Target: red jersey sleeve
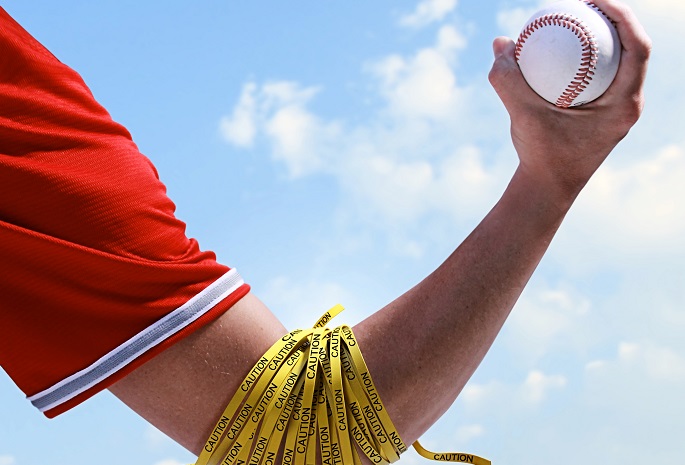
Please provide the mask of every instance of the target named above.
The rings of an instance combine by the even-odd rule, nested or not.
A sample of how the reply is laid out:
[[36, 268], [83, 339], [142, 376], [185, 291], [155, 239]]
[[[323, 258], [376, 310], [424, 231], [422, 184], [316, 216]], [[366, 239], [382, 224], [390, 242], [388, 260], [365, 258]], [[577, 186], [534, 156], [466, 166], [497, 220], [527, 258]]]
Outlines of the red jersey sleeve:
[[50, 418], [62, 413], [115, 382], [162, 350], [220, 315], [250, 290], [236, 271], [217, 262], [214, 253], [200, 250], [196, 241], [185, 236], [185, 225], [174, 216], [175, 209], [151, 162], [140, 153], [127, 130], [112, 120], [106, 110], [97, 103], [79, 75], [51, 54], [0, 7], [0, 297], [0, 364], [33, 404]]

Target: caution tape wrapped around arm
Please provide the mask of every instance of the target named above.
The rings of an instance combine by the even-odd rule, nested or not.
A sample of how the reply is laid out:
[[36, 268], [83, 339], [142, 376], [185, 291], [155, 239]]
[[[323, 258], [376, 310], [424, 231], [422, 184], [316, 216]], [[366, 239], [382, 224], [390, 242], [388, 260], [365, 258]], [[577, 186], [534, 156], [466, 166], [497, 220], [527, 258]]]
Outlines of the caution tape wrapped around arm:
[[[354, 444], [374, 463], [383, 465], [397, 461], [407, 448], [393, 424], [379, 396], [351, 328], [343, 325], [331, 330], [325, 325], [344, 309], [337, 305], [322, 316], [311, 329], [292, 331], [275, 343], [252, 368], [227, 406], [209, 437], [195, 465], [275, 465], [278, 454], [282, 449], [281, 463], [285, 465], [312, 465], [319, 459], [325, 465], [360, 465], [361, 461]], [[419, 454], [432, 460], [490, 465], [490, 461], [471, 454], [457, 453], [436, 453], [425, 450], [417, 441], [413, 445]]]

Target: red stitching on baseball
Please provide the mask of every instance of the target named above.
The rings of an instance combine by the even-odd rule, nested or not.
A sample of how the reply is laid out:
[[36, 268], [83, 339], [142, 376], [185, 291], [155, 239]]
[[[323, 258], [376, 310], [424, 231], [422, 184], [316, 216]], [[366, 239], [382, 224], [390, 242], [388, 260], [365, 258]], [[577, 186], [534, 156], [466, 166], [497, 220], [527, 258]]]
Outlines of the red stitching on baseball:
[[[570, 30], [579, 38], [582, 49], [579, 67], [575, 76], [557, 100], [556, 105], [563, 108], [569, 108], [573, 102], [588, 86], [592, 80], [598, 59], [598, 49], [594, 35], [581, 21], [569, 15], [563, 14], [548, 14], [534, 20], [522, 31], [516, 43], [515, 56], [518, 62], [524, 44], [536, 30], [548, 26], [559, 26]], [[582, 1], [600, 11], [593, 3], [587, 0]]]
[[585, 3], [607, 19], [615, 28], [618, 24], [608, 16], [594, 3], [590, 0], [581, 0]]

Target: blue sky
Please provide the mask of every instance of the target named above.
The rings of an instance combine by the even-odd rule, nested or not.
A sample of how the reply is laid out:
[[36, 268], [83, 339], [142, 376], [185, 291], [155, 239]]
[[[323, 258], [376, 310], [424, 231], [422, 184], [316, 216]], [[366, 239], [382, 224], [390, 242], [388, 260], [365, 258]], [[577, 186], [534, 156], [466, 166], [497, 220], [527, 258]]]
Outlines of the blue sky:
[[[419, 281], [445, 258], [473, 228], [499, 197], [516, 165], [505, 112], [487, 82], [492, 37], [515, 34], [541, 2], [537, 0], [450, 0], [350, 2], [343, 7], [311, 2], [58, 2], [3, 1], [2, 6], [63, 61], [77, 70], [115, 119], [127, 126], [143, 153], [154, 161], [191, 236], [239, 271], [289, 328], [308, 326], [323, 310], [339, 302], [348, 308], [337, 320], [354, 324]], [[573, 464], [591, 460], [608, 465], [674, 461], [683, 454], [685, 426], [684, 260], [685, 256], [685, 147], [682, 84], [685, 68], [676, 38], [685, 19], [685, 6], [674, 0], [630, 0], [654, 40], [655, 51], [649, 75], [648, 104], [642, 120], [596, 175], [577, 202], [488, 356], [451, 410], [423, 437], [427, 448], [471, 451], [503, 464]], [[0, 465], [89, 464], [173, 465], [193, 462], [193, 458], [105, 392], [55, 420], [44, 420], [3, 372], [0, 376]], [[426, 463], [410, 450], [400, 463]]]

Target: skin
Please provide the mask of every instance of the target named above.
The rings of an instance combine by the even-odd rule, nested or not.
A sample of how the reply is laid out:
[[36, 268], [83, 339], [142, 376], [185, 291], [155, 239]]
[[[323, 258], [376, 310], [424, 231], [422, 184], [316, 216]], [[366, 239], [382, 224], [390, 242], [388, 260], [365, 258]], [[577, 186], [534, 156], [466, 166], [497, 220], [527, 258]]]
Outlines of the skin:
[[[576, 198], [596, 170], [637, 121], [644, 106], [643, 86], [651, 48], [650, 40], [628, 6], [614, 0], [594, 0], [616, 23], [623, 46], [622, 59], [616, 80], [601, 98], [581, 108], [562, 110], [541, 99], [526, 84], [514, 60], [514, 44], [509, 38], [496, 38], [493, 44], [495, 59], [489, 78], [510, 116], [512, 138], [520, 163], [500, 200], [477, 227], [439, 268], [410, 290], [357, 325], [354, 329], [378, 391], [405, 444], [410, 444], [420, 437], [453, 403], [485, 355]], [[213, 323], [191, 335], [110, 387], [113, 393], [152, 424], [194, 453], [199, 453], [214, 424], [247, 372], [263, 353], [287, 331], [270, 310], [251, 293]], [[396, 344], [386, 335], [402, 331], [404, 344]], [[435, 341], [441, 341], [441, 351], [433, 352]]]

